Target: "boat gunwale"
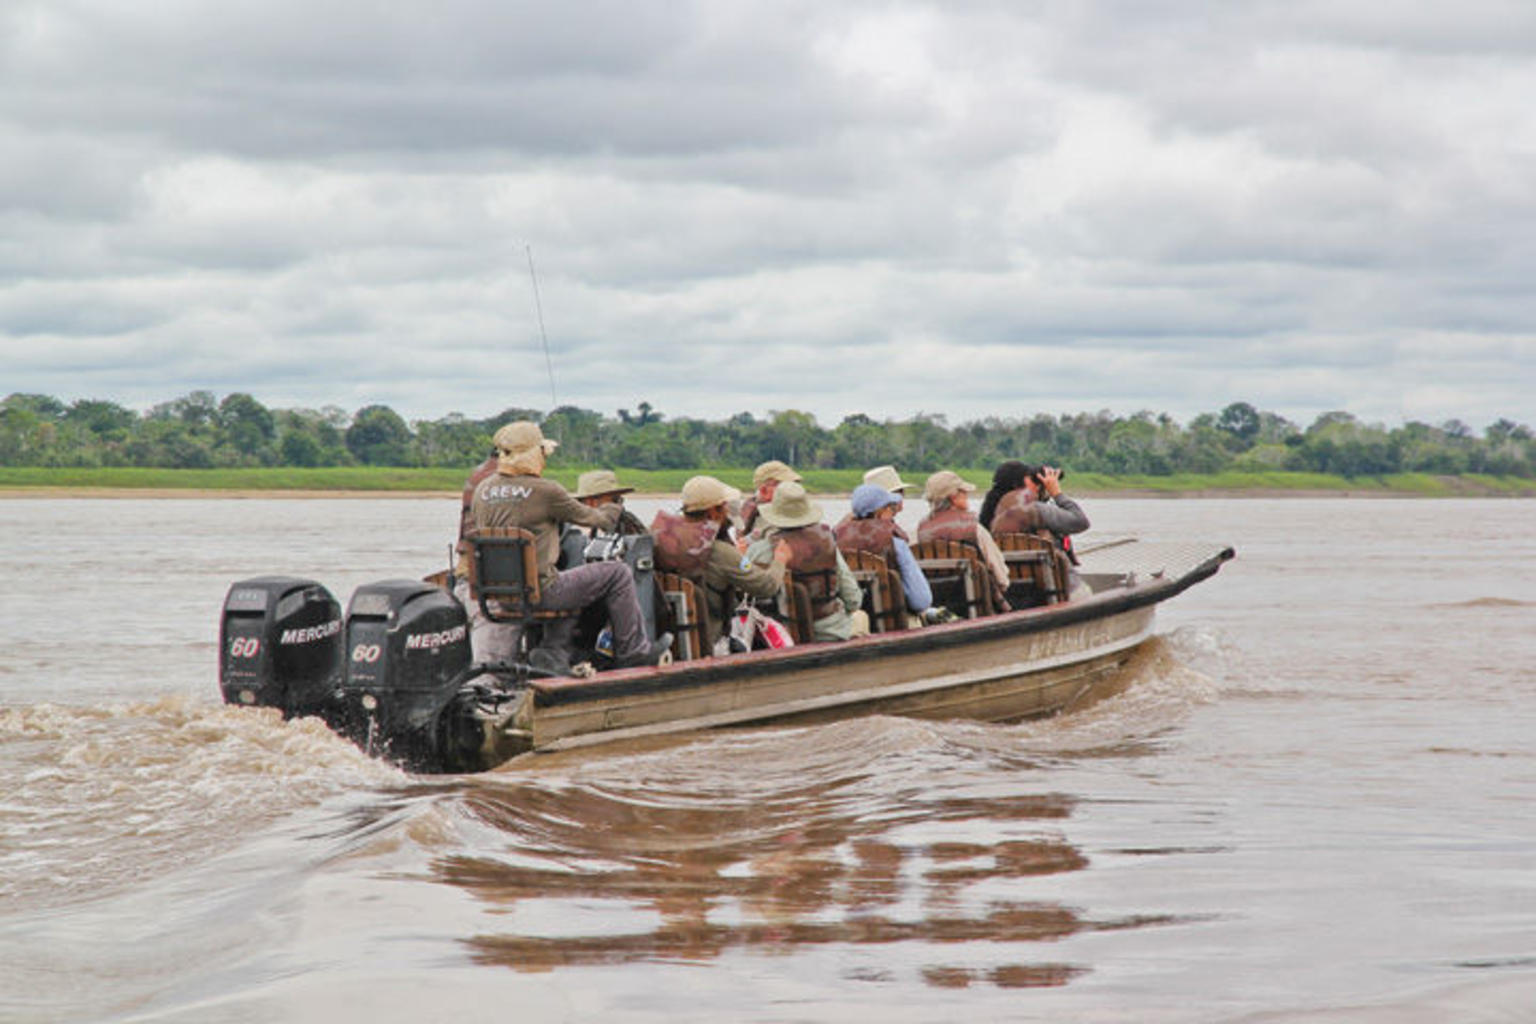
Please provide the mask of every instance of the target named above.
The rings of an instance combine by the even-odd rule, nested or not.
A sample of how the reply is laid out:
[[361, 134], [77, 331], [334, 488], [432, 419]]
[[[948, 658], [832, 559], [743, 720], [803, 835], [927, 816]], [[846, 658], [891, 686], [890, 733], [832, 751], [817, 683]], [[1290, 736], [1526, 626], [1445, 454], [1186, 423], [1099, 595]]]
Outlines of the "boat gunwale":
[[849, 665], [1040, 632], [1111, 616], [1167, 600], [1209, 577], [1236, 554], [1233, 548], [1225, 547], [1177, 578], [1157, 577], [1078, 601], [1008, 612], [984, 618], [890, 633], [874, 634], [847, 641], [801, 645], [790, 649], [747, 652], [724, 659], [708, 658], [608, 672], [590, 679], [567, 677], [535, 680], [530, 685], [537, 707], [552, 707], [710, 685], [728, 679], [742, 680], [844, 664]]

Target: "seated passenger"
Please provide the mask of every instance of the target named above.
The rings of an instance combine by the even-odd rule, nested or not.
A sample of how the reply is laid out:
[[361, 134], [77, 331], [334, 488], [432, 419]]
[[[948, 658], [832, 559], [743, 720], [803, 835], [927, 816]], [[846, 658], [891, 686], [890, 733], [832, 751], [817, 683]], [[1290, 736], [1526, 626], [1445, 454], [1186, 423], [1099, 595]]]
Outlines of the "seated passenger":
[[729, 504], [741, 494], [713, 477], [695, 476], [686, 481], [682, 489], [682, 516], [659, 510], [650, 527], [655, 540], [655, 564], [659, 570], [675, 573], [689, 579], [701, 587], [708, 612], [707, 650], [713, 650], [722, 628], [734, 610], [734, 595], [740, 593], [756, 598], [771, 598], [782, 588], [791, 552], [789, 546], [781, 541], [773, 545], [772, 559], [764, 569], [746, 558], [731, 539]]
[[947, 539], [961, 542], [978, 549], [988, 572], [997, 607], [1007, 610], [1006, 591], [1009, 576], [1006, 561], [990, 532], [979, 523], [976, 515], [969, 510], [969, 494], [976, 490], [975, 486], [951, 471], [939, 471], [930, 476], [925, 486], [924, 496], [930, 506], [929, 514], [918, 524], [917, 537], [919, 542], [935, 539]]
[[869, 470], [864, 474], [863, 483], [877, 486], [894, 494], [900, 499], [904, 499], [906, 491], [914, 489], [916, 485], [902, 480], [894, 467], [889, 465], [883, 465]]
[[[883, 465], [867, 471], [863, 477], [863, 484], [876, 486], [893, 494], [897, 500], [893, 516], [900, 513], [905, 496], [905, 492], [917, 485], [902, 481], [894, 467], [889, 465]], [[851, 510], [834, 528], [835, 532], [855, 517]], [[904, 530], [897, 524], [896, 530], [899, 537], [905, 541], [910, 541]]]
[[741, 502], [742, 533], [755, 538], [760, 531], [761, 524], [757, 520], [760, 509], [771, 501], [774, 491], [780, 483], [801, 481], [802, 477], [786, 464], [778, 460], [770, 460], [757, 466], [753, 476], [754, 495]]
[[600, 469], [581, 474], [578, 478], [576, 491], [572, 496], [585, 505], [596, 508], [611, 502], [619, 505], [621, 510], [617, 534], [628, 536], [646, 532], [645, 526], [634, 514], [623, 508], [623, 495], [634, 491], [633, 487], [621, 485], [612, 470]]
[[[556, 569], [560, 524], [570, 522], [611, 531], [617, 526], [621, 509], [616, 503], [593, 509], [576, 501], [560, 484], [542, 477], [547, 457], [558, 443], [544, 438], [536, 423], [520, 420], [500, 428], [494, 437], [498, 453], [497, 471], [477, 485], [471, 507], [471, 528], [518, 527], [533, 533], [541, 593], [541, 609], [574, 610], [603, 601], [614, 636], [615, 661], [619, 668], [656, 663], [672, 645], [669, 633], [648, 642], [632, 573], [620, 562], [596, 562], [561, 572]], [[477, 662], [514, 662], [520, 638], [517, 623], [494, 623], [485, 619], [476, 600], [472, 600], [465, 582], [456, 590], [470, 615], [472, 655]], [[461, 560], [461, 576], [468, 577], [468, 563]]]
[[869, 633], [868, 615], [862, 610], [862, 592], [838, 549], [831, 529], [822, 523], [822, 509], [808, 497], [802, 485], [797, 482], [783, 482], [776, 487], [771, 502], [758, 508], [759, 518], [766, 524], [762, 536], [751, 543], [746, 553], [749, 560], [761, 566], [766, 566], [777, 544], [782, 541], [790, 548], [788, 567], [795, 575], [795, 581], [806, 586], [811, 599], [814, 640], [819, 641], [844, 640]]
[[899, 575], [909, 611], [915, 614], [925, 613], [932, 605], [931, 588], [912, 554], [904, 533], [894, 519], [902, 501], [897, 493], [874, 484], [866, 483], [856, 488], [851, 495], [851, 515], [834, 530], [839, 549], [845, 553], [851, 551], [866, 551], [881, 556]]
[[[1053, 467], [1031, 465], [1011, 460], [1000, 464], [994, 473], [992, 486], [983, 502], [979, 521], [995, 535], [1006, 533], [1030, 533], [1050, 539], [1066, 556], [1074, 568], [1078, 563], [1069, 535], [1089, 529], [1090, 521], [1077, 502], [1063, 494], [1060, 485], [1060, 471]], [[1068, 574], [1070, 598], [1088, 597], [1091, 593], [1073, 568]]]

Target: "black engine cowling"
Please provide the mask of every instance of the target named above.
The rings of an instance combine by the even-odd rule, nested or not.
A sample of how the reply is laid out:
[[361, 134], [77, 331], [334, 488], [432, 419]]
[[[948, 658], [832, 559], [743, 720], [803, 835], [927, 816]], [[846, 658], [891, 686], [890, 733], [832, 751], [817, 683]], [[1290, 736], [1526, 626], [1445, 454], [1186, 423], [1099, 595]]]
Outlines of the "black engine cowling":
[[343, 626], [339, 603], [325, 587], [309, 579], [284, 576], [263, 576], [236, 582], [228, 591], [223, 609], [220, 634], [220, 685], [225, 702], [281, 708], [286, 718], [320, 711], [339, 678], [342, 661]]
[[467, 616], [462, 605], [443, 589], [417, 580], [388, 580], [362, 586], [351, 597], [346, 618], [344, 647], [345, 665], [333, 705], [325, 715], [332, 726], [370, 751], [417, 769], [440, 770], [451, 759], [445, 749], [443, 711], [453, 702], [468, 675], [471, 658]]

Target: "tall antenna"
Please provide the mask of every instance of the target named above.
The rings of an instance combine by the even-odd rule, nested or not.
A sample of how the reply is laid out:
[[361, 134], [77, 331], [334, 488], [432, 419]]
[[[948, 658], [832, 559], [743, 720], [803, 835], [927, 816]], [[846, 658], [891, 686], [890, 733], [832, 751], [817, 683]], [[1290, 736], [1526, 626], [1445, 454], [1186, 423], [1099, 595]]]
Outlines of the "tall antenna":
[[543, 345], [550, 386], [552, 403], [551, 410], [559, 406], [555, 390], [555, 382], [547, 335], [545, 329], [538, 283], [530, 244], [525, 246], [535, 301], [539, 328]]

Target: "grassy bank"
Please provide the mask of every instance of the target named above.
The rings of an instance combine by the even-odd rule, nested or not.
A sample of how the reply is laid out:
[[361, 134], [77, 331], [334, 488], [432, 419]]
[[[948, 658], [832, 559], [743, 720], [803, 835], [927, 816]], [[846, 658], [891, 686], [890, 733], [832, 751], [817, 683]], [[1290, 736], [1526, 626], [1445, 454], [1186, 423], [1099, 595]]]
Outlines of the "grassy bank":
[[[64, 490], [173, 492], [226, 491], [251, 492], [459, 492], [468, 469], [363, 467], [184, 470], [132, 468], [64, 468], [0, 467], [0, 489], [15, 492]], [[1071, 472], [1066, 482], [1070, 493], [1185, 496], [1331, 494], [1343, 496], [1536, 497], [1536, 480], [1469, 475], [1447, 477], [1422, 474], [1407, 474], [1355, 479], [1308, 473], [1270, 472], [1262, 473], [1183, 474], [1170, 476], [1118, 476]], [[620, 481], [647, 493], [676, 493], [688, 477], [704, 471], [744, 490], [750, 488], [751, 468], [716, 468], [700, 470], [619, 470]], [[862, 481], [860, 470], [810, 470], [805, 473], [807, 488], [819, 493], [846, 493]], [[554, 467], [550, 475], [573, 489], [580, 467]], [[984, 490], [990, 482], [990, 469], [964, 470], [962, 474]], [[909, 478], [920, 485], [925, 474], [911, 474]]]

